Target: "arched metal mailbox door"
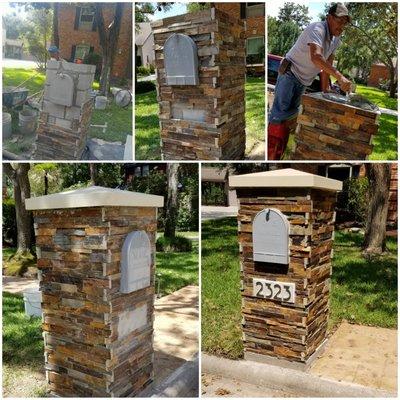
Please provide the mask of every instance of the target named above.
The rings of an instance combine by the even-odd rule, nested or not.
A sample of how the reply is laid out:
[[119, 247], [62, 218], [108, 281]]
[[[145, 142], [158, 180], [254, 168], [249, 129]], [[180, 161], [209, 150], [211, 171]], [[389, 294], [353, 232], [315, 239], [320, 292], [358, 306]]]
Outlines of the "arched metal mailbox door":
[[129, 233], [123, 244], [121, 258], [121, 276], [120, 291], [123, 293], [130, 293], [141, 289], [150, 286], [151, 260], [151, 246], [149, 238], [146, 232], [142, 231], [134, 231]]
[[70, 75], [62, 73], [57, 73], [51, 82], [49, 89], [49, 100], [56, 104], [66, 106], [73, 106], [74, 88], [75, 86], [73, 78]]
[[166, 81], [167, 85], [198, 85], [199, 81], [198, 74], [198, 62], [197, 47], [193, 39], [186, 35], [182, 34], [172, 34], [166, 41], [164, 45], [164, 57]]
[[253, 259], [254, 261], [284, 264], [289, 264], [289, 227], [290, 225], [285, 215], [276, 209], [266, 208], [256, 215], [253, 222]]

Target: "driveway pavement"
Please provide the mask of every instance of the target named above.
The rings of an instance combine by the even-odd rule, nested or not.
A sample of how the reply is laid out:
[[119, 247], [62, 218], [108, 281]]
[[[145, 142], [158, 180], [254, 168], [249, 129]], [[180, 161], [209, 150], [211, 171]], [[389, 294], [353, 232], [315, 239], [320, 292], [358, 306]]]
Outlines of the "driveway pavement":
[[236, 206], [223, 207], [221, 206], [202, 206], [201, 209], [201, 219], [204, 220], [218, 219], [228, 217], [236, 217], [238, 212], [238, 207]]
[[19, 68], [28, 69], [37, 68], [37, 63], [34, 61], [23, 60], [11, 59], [3, 59], [3, 68]]

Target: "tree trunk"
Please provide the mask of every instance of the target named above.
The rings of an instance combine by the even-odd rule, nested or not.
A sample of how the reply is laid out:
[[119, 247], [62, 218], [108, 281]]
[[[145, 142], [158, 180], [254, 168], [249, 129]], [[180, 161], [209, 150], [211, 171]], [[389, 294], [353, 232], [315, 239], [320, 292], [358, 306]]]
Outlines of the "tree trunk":
[[49, 184], [48, 179], [48, 173], [45, 169], [44, 174], [44, 195], [47, 195], [48, 193]]
[[179, 163], [167, 163], [167, 181], [168, 189], [167, 193], [166, 210], [165, 224], [164, 231], [164, 236], [172, 238], [175, 237], [176, 223], [177, 214], [178, 192], [178, 181]]
[[395, 67], [393, 66], [392, 65], [389, 69], [389, 83], [390, 81], [389, 88], [389, 96], [390, 98], [394, 98], [396, 97], [397, 81], [396, 83], [395, 72]]
[[59, 3], [55, 2], [54, 4], [53, 2], [53, 39], [52, 37], [53, 44], [59, 48], [59, 38], [58, 19]]
[[97, 184], [98, 173], [97, 169], [97, 165], [93, 163], [90, 163], [89, 166], [90, 171], [90, 175], [91, 185], [94, 186]]
[[123, 12], [124, 7], [124, 3], [115, 3], [115, 10], [114, 19], [112, 22], [108, 31], [105, 25], [103, 15], [103, 5], [97, 2], [95, 10], [95, 15], [100, 45], [102, 49], [102, 70], [100, 78], [100, 86], [99, 90], [102, 95], [107, 95], [110, 87], [110, 83], [111, 71], [116, 51]]
[[363, 247], [365, 253], [370, 254], [380, 254], [385, 250], [386, 234], [386, 226], [388, 211], [391, 168], [391, 164], [387, 163], [367, 163], [366, 168], [367, 176], [369, 180], [369, 200], [370, 200], [367, 218], [366, 230]]
[[20, 163], [12, 165], [8, 163], [3, 164], [6, 175], [12, 180], [14, 188], [14, 195], [16, 214], [17, 236], [17, 255], [19, 254], [30, 253], [32, 242], [31, 232], [32, 222], [31, 212], [27, 211], [25, 207], [25, 199], [30, 198], [30, 185], [28, 177], [28, 172], [30, 168], [30, 164], [26, 163]]

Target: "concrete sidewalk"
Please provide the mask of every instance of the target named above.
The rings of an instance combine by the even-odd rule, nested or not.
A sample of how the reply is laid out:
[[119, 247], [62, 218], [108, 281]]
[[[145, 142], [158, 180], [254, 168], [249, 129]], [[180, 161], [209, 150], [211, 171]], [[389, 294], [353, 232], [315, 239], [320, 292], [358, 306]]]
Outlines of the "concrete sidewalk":
[[197, 286], [187, 286], [169, 295], [156, 300], [155, 305], [154, 338], [155, 360], [155, 383], [156, 385], [162, 381], [174, 371], [187, 361], [191, 360], [199, 350], [199, 342], [198, 335], [199, 329], [198, 302], [199, 290]]
[[2, 276], [2, 288], [3, 292], [10, 292], [8, 293], [18, 294], [22, 295], [23, 291], [27, 289], [35, 288], [39, 288], [39, 281], [35, 279], [31, 279], [19, 277], [9, 276]]
[[[326, 349], [316, 361], [308, 372], [303, 372], [256, 362], [239, 360], [228, 360], [206, 355], [202, 356], [203, 385], [202, 390], [205, 396], [218, 396], [218, 392], [225, 396], [260, 397], [263, 389], [273, 397], [393, 397], [397, 396], [397, 330], [356, 325], [343, 322], [329, 340]], [[250, 393], [245, 393], [246, 387]]]

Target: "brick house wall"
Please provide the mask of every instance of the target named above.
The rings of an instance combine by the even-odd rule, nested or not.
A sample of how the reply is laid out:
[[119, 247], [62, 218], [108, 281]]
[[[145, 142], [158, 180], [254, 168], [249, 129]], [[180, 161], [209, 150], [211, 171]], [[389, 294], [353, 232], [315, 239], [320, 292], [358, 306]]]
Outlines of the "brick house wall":
[[383, 64], [373, 64], [371, 67], [370, 74], [368, 80], [368, 86], [379, 87], [380, 80], [385, 80], [389, 79], [389, 71], [387, 67]]
[[[246, 17], [246, 7], [247, 3], [213, 3], [216, 8], [238, 19], [245, 19], [245, 36], [246, 40], [250, 38], [260, 37], [264, 37], [264, 46], [265, 44], [265, 4], [264, 7], [264, 16], [254, 16]], [[250, 5], [255, 3], [248, 3]]]
[[[82, 45], [86, 45], [90, 46], [90, 51], [98, 54], [102, 53], [97, 30], [93, 24], [88, 24], [84, 27], [79, 27], [79, 16], [82, 10], [83, 6], [89, 5], [89, 3], [79, 3], [80, 6], [68, 3], [60, 3], [59, 10], [59, 29], [60, 49], [61, 57], [69, 61], [74, 61], [76, 53], [77, 46]], [[124, 7], [120, 31], [117, 45], [117, 49], [112, 69], [112, 78], [132, 78], [132, 5], [129, 3], [123, 3]], [[104, 17], [105, 27], [109, 25], [113, 18], [115, 5], [111, 3], [106, 5], [103, 16]]]

